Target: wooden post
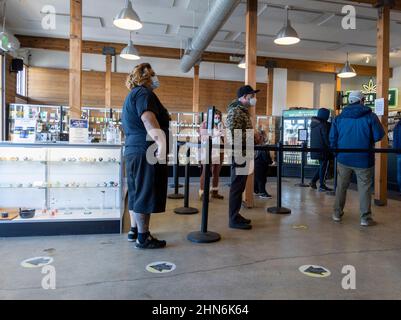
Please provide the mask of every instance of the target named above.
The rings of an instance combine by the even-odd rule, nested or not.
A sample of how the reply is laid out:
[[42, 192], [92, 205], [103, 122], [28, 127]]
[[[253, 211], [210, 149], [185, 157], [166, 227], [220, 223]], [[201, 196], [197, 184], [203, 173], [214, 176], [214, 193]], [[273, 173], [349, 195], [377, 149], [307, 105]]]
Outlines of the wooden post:
[[106, 55], [106, 64], [105, 83], [105, 105], [108, 109], [112, 107], [112, 56], [110, 55]]
[[197, 63], [194, 67], [193, 89], [193, 112], [200, 112], [200, 79], [199, 75], [200, 71], [200, 65], [198, 64]]
[[336, 80], [335, 97], [335, 103], [334, 101], [335, 114], [336, 116], [340, 114], [341, 110], [340, 108], [337, 108], [337, 99], [339, 92], [341, 92], [342, 87], [342, 83], [341, 78], [336, 75]]
[[266, 102], [267, 100], [266, 110], [266, 114], [267, 116], [271, 116], [273, 111], [273, 99], [274, 79], [274, 68], [268, 68], [268, 72], [267, 79], [268, 77], [267, 86], [267, 97]]
[[[258, 0], [247, 0], [246, 27], [246, 74], [245, 81], [247, 85], [251, 85], [255, 90], [257, 84], [256, 79], [257, 57], [257, 14]], [[254, 205], [253, 190], [254, 192], [254, 173], [248, 176], [246, 188], [244, 198], [245, 203], [248, 208], [252, 208]], [[252, 122], [254, 129], [256, 126], [256, 107], [252, 107], [250, 110]]]
[[[379, 8], [377, 31], [377, 98], [384, 98], [384, 116], [379, 117], [386, 133], [385, 137], [375, 146], [378, 148], [388, 148], [388, 140], [387, 136], [388, 128], [388, 105], [389, 79], [390, 69], [389, 65], [390, 59], [390, 7], [387, 5]], [[387, 205], [387, 183], [388, 179], [387, 154], [376, 154], [375, 177], [375, 204], [381, 206]]]
[[72, 118], [81, 118], [82, 94], [82, 0], [70, 0], [70, 59], [69, 82], [69, 94], [70, 116]]

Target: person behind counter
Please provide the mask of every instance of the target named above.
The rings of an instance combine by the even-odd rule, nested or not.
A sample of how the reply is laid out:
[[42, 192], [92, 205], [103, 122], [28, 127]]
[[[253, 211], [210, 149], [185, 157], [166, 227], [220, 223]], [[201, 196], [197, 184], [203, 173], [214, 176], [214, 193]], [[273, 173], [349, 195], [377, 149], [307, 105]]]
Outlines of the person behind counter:
[[[397, 124], [394, 129], [393, 136], [393, 148], [396, 149], [401, 149], [401, 119]], [[397, 154], [397, 181], [400, 194], [401, 196], [401, 154]]]
[[[168, 174], [167, 167], [168, 133], [170, 117], [167, 110], [162, 104], [154, 92], [160, 85], [159, 81], [150, 64], [144, 63], [135, 67], [127, 79], [126, 86], [130, 91], [124, 103], [122, 118], [123, 129], [126, 137], [125, 144], [125, 156], [128, 187], [129, 210], [131, 219], [131, 229], [128, 235], [128, 240], [136, 243], [136, 247], [140, 249], [157, 249], [166, 247], [166, 241], [159, 240], [152, 236], [149, 230], [149, 226], [151, 214], [165, 212], [167, 193]], [[152, 165], [147, 159], [147, 149], [155, 144], [157, 145], [156, 157], [158, 162]], [[151, 141], [146, 141], [149, 136]]]

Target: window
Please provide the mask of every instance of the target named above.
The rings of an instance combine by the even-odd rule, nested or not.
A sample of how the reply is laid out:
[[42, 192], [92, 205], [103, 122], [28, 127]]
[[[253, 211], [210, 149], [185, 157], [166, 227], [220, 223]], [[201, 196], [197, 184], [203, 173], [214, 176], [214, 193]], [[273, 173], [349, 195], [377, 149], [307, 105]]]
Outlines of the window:
[[27, 94], [26, 89], [26, 67], [24, 64], [23, 70], [18, 72], [17, 74], [16, 83], [16, 91], [17, 95], [24, 96], [24, 98]]

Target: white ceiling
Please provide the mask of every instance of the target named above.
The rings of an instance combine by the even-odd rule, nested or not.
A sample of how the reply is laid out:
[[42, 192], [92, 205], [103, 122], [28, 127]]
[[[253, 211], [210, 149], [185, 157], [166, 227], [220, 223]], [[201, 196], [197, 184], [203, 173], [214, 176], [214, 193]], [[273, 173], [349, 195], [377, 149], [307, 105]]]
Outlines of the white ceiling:
[[[341, 25], [341, 8], [347, 1], [335, 0], [264, 0], [259, 2], [258, 41], [258, 54], [264, 56], [281, 57], [314, 60], [343, 62], [346, 57], [346, 52], [350, 52], [350, 61], [362, 65], [367, 55], [374, 55], [376, 50], [376, 10], [364, 5], [357, 5], [357, 30], [342, 30]], [[214, 0], [133, 0], [134, 8], [144, 23], [144, 28], [132, 36], [136, 44], [181, 48], [185, 46], [186, 41], [196, 33], [196, 29], [202, 22]], [[32, 35], [67, 38], [69, 34], [69, 0], [7, 0], [7, 28], [16, 34]], [[112, 23], [114, 17], [124, 5], [124, 0], [83, 0], [83, 12], [84, 16], [83, 37], [87, 40], [97, 40], [117, 42], [126, 42], [130, 33], [114, 27]], [[240, 54], [244, 53], [246, 0], [243, 0], [211, 44], [207, 50]], [[302, 40], [300, 44], [289, 47], [280, 47], [274, 44], [274, 36], [283, 25], [284, 10], [282, 9], [287, 3], [293, 7], [290, 16], [294, 27], [298, 32]], [[391, 54], [391, 66], [401, 66], [401, 12], [392, 12], [391, 35], [391, 47], [395, 52]], [[53, 5], [57, 13], [57, 30], [45, 30], [41, 28], [42, 8], [46, 5]], [[375, 64], [374, 56], [371, 63]]]

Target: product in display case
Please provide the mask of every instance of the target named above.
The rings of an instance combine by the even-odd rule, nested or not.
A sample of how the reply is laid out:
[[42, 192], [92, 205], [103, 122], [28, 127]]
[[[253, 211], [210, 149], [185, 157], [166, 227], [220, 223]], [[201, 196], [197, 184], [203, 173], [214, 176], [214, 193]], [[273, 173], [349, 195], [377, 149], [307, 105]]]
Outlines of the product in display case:
[[[312, 118], [318, 115], [318, 109], [295, 109], [293, 110], [287, 110], [283, 112], [282, 127], [282, 140], [284, 146], [299, 146], [303, 143], [298, 140], [298, 136], [299, 130], [307, 129], [308, 135], [308, 148], [310, 145], [310, 127]], [[284, 176], [297, 177], [300, 175], [300, 167], [302, 160], [302, 152], [284, 152], [283, 159], [283, 172]], [[308, 152], [305, 172], [307, 177], [311, 176], [314, 172], [319, 164], [317, 160], [312, 160]]]
[[60, 106], [31, 105], [27, 104], [10, 104], [8, 112], [8, 134], [11, 141], [20, 142], [24, 141], [31, 142], [26, 140], [27, 136], [27, 124], [30, 122], [29, 128], [34, 126], [34, 130], [30, 129], [28, 134], [34, 134], [34, 141], [58, 141], [60, 132], [62, 127], [61, 111]]
[[120, 233], [122, 210], [122, 146], [97, 144], [92, 145], [46, 144], [24, 144], [0, 143], [0, 212], [12, 215], [18, 212], [18, 216], [11, 220], [0, 220], [0, 236], [15, 236], [102, 233]]

